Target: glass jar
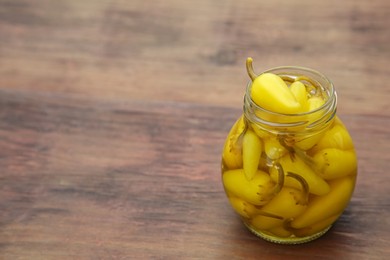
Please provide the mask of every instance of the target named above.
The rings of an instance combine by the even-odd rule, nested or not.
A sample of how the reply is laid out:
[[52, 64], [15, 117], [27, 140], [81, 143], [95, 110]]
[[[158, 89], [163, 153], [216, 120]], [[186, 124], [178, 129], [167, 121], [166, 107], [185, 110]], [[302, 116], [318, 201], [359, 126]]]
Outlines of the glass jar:
[[[303, 102], [311, 108], [304, 112], [284, 113], [272, 111], [254, 102], [251, 81], [247, 86], [244, 101], [243, 115], [235, 122], [226, 139], [222, 157], [222, 181], [227, 196], [232, 207], [240, 216], [245, 225], [256, 235], [271, 242], [287, 244], [297, 244], [307, 242], [317, 238], [324, 234], [340, 216], [350, 201], [355, 185], [357, 173], [357, 162], [355, 150], [350, 136], [342, 121], [336, 116], [337, 96], [333, 85], [323, 74], [310, 69], [299, 67], [277, 67], [264, 72], [276, 75], [282, 79], [297, 100]], [[295, 91], [291, 85], [303, 84], [303, 92]]]

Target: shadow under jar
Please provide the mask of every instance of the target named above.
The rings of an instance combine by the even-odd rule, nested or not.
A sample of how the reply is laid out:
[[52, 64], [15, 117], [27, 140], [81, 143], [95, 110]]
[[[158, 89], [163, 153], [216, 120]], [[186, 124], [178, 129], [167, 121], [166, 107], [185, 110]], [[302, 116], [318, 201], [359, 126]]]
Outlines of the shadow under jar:
[[235, 122], [226, 139], [222, 157], [222, 181], [227, 196], [232, 207], [241, 217], [245, 225], [256, 235], [271, 242], [287, 244], [298, 244], [313, 240], [324, 234], [340, 216], [350, 201], [355, 185], [357, 173], [357, 162], [355, 150], [350, 136], [342, 121], [336, 116], [337, 96], [333, 85], [326, 77], [317, 71], [300, 67], [277, 67], [264, 72], [260, 75], [267, 73], [274, 74], [281, 78], [297, 100], [307, 110], [299, 113], [282, 113], [272, 111], [261, 106], [254, 101], [252, 88], [255, 83], [250, 81], [245, 92], [243, 115]]

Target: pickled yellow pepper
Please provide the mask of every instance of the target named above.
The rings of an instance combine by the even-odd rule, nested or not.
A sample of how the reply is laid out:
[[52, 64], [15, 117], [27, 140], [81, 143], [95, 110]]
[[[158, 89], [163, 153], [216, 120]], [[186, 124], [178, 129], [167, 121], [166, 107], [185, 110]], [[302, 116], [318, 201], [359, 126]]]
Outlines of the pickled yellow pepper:
[[274, 74], [270, 73], [264, 73], [258, 76], [255, 75], [253, 71], [252, 62], [253, 62], [252, 58], [247, 58], [247, 69], [248, 73], [252, 80], [251, 95], [252, 100], [259, 106], [270, 111], [278, 113], [288, 114], [292, 114], [300, 112], [302, 108], [301, 104], [297, 101], [293, 94], [290, 90], [285, 82], [278, 76]]
[[350, 199], [352, 192], [354, 188], [355, 180], [349, 177], [346, 177], [341, 179], [335, 180], [330, 183], [330, 192], [326, 195], [313, 198], [310, 202], [305, 212], [290, 223], [293, 228], [303, 228], [314, 224], [322, 220], [324, 220], [335, 215], [341, 214], [344, 209], [347, 205]]
[[251, 180], [248, 180], [246, 177], [243, 169], [238, 169], [234, 170], [230, 170], [223, 173], [223, 182], [224, 186], [227, 191], [235, 196], [244, 200], [254, 205], [263, 205], [267, 202], [266, 198], [274, 186], [273, 182], [268, 174], [262, 171], [258, 170]]

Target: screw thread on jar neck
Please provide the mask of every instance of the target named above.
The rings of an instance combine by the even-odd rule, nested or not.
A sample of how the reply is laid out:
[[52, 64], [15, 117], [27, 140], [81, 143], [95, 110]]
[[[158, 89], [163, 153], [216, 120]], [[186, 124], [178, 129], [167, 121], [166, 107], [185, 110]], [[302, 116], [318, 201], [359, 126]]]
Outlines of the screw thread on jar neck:
[[288, 114], [276, 113], [259, 106], [253, 101], [250, 94], [251, 93], [252, 81], [247, 86], [244, 101], [244, 114], [249, 121], [265, 131], [274, 133], [275, 134], [296, 134], [300, 133], [304, 134], [309, 132], [314, 133], [328, 127], [335, 115], [337, 108], [337, 95], [333, 85], [327, 77], [317, 71], [301, 67], [287, 66], [285, 67], [278, 67], [262, 72], [265, 73], [273, 73], [281, 77], [285, 80], [300, 80], [313, 87], [312, 91], [314, 95], [322, 96], [325, 100], [325, 103], [319, 107], [313, 110], [307, 112], [294, 114]]

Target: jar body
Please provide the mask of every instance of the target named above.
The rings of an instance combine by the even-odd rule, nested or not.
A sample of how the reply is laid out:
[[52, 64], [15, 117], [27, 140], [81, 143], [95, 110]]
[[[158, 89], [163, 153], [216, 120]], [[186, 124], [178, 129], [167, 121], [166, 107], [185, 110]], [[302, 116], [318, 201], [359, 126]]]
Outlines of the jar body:
[[347, 206], [354, 190], [357, 173], [357, 162], [355, 150], [350, 136], [345, 126], [336, 114], [336, 95], [330, 82], [325, 78], [318, 78], [318, 73], [300, 68], [292, 68], [288, 67], [269, 70], [283, 76], [288, 80], [303, 76], [308, 88], [313, 83], [318, 90], [327, 93], [326, 101], [322, 106], [312, 112], [296, 115], [279, 115], [262, 109], [253, 104], [250, 95], [250, 84], [248, 86], [244, 102], [244, 114], [235, 122], [226, 139], [222, 156], [222, 181], [227, 196], [232, 207], [240, 216], [247, 227], [255, 234], [271, 242], [290, 244], [303, 243], [317, 238], [326, 232], [339, 217]]

